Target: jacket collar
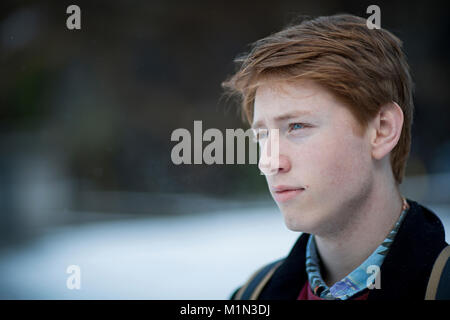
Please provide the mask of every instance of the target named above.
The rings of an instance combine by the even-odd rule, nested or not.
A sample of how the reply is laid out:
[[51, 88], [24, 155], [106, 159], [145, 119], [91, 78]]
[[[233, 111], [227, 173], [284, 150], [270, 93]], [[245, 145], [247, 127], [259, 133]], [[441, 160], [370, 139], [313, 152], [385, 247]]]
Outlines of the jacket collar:
[[[380, 269], [381, 283], [381, 289], [370, 289], [368, 300], [413, 298], [423, 300], [429, 276], [435, 260], [441, 251], [446, 245], [443, 225], [437, 216], [432, 212], [414, 201], [408, 200], [410, 208], [400, 228]], [[296, 300], [307, 279], [305, 265], [306, 245], [310, 235], [303, 233], [298, 239], [282, 265], [277, 269], [259, 297], [260, 299], [287, 300]]]
[[368, 300], [389, 299], [413, 299], [424, 300], [426, 289], [429, 277], [436, 258], [446, 245], [444, 228], [440, 220], [433, 212], [414, 201], [408, 200], [411, 208], [401, 226], [380, 269], [381, 279], [381, 288], [370, 291]]

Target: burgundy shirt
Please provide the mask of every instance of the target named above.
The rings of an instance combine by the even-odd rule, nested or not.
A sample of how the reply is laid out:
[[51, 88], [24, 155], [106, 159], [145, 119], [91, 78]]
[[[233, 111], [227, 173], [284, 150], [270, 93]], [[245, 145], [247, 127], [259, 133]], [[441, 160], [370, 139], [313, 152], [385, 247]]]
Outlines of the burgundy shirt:
[[[306, 283], [303, 287], [297, 299], [298, 300], [327, 300], [314, 295], [312, 291], [308, 280]], [[367, 288], [366, 292], [354, 298], [350, 298], [349, 300], [367, 300], [368, 295], [369, 293]]]

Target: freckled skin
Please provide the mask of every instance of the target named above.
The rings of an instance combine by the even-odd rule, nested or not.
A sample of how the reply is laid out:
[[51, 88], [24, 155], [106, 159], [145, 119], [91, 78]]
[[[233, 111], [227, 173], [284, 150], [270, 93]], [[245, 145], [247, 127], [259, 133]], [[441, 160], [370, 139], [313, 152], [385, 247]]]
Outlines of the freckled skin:
[[[358, 134], [358, 122], [347, 107], [326, 90], [310, 81], [293, 82], [279, 81], [269, 81], [262, 84], [256, 91], [253, 123], [261, 119], [268, 130], [278, 128], [280, 133], [279, 146], [279, 171], [275, 174], [266, 176], [269, 187], [275, 185], [286, 185], [306, 188], [301, 194], [285, 202], [277, 203], [284, 217], [287, 227], [292, 230], [328, 236], [341, 230], [348, 230], [353, 222], [353, 216], [361, 206], [373, 186], [374, 162], [372, 161], [369, 136], [364, 132]], [[311, 114], [283, 121], [274, 121], [276, 117], [287, 112], [310, 111]], [[311, 127], [288, 132], [289, 123], [312, 123]]]

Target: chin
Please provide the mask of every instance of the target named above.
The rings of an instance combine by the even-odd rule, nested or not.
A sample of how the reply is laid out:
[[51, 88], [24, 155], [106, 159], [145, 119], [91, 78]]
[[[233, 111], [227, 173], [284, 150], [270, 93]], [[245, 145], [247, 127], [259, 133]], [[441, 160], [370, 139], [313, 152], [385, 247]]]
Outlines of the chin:
[[318, 220], [313, 218], [318, 216], [309, 212], [307, 214], [303, 214], [299, 215], [298, 212], [288, 212], [291, 210], [284, 210], [280, 208], [283, 214], [286, 227], [291, 231], [309, 233], [314, 233], [318, 229], [320, 224]]

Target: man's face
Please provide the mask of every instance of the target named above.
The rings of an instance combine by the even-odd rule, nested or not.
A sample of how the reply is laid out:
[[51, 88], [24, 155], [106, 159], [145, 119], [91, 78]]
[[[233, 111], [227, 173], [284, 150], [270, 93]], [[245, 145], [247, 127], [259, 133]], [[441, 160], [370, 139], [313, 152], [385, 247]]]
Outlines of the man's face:
[[[267, 182], [271, 193], [283, 214], [287, 227], [291, 230], [317, 234], [338, 232], [348, 224], [359, 205], [370, 191], [373, 183], [373, 165], [369, 139], [347, 107], [326, 90], [310, 81], [292, 82], [280, 82], [268, 81], [257, 88], [255, 99], [253, 126], [256, 128], [279, 129], [279, 167], [274, 174], [266, 175]], [[270, 138], [261, 140], [262, 154], [267, 145]], [[282, 191], [286, 189], [297, 189], [293, 191]]]

